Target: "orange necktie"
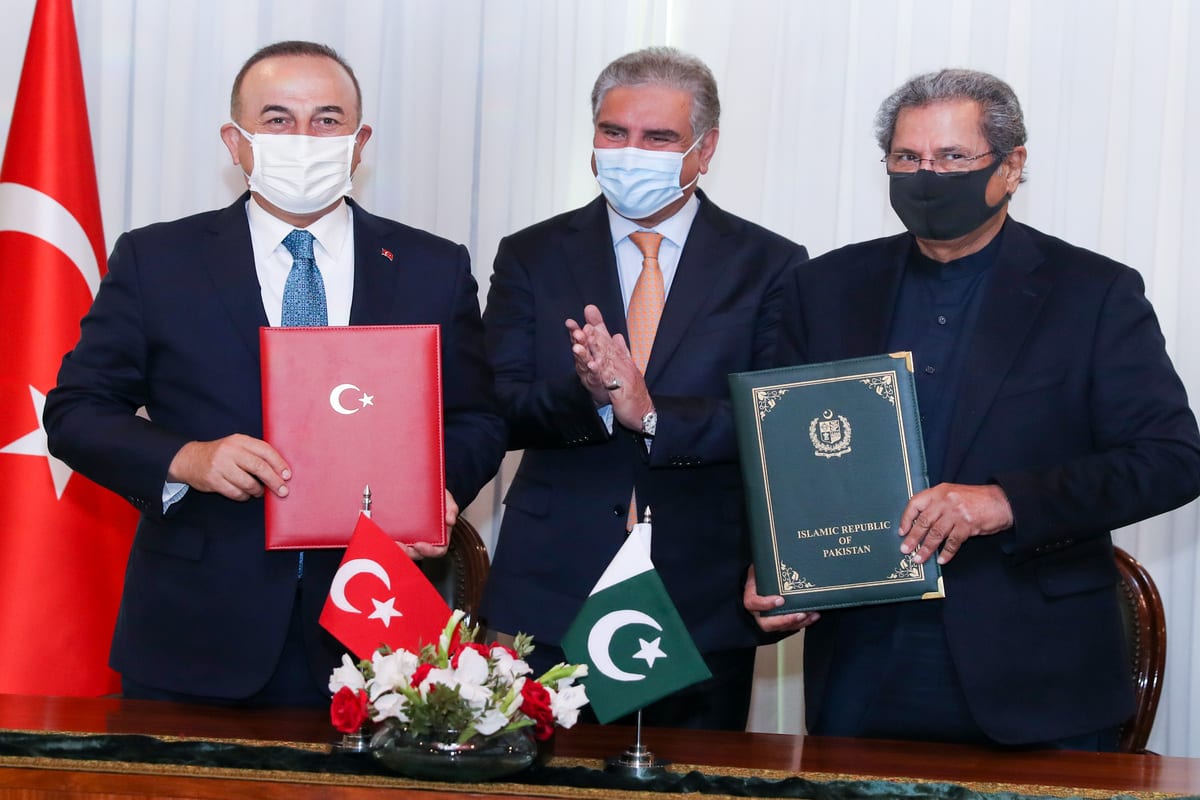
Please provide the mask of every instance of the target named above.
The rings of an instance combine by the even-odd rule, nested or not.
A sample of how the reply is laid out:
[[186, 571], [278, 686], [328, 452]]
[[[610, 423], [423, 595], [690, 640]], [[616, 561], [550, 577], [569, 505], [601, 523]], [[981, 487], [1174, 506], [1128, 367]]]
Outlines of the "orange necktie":
[[[643, 256], [643, 265], [632, 294], [627, 314], [627, 325], [631, 355], [640, 372], [644, 375], [662, 313], [665, 300], [664, 280], [657, 256], [664, 235], [650, 231], [638, 231], [630, 234], [629, 238], [639, 249]], [[636, 496], [636, 491], [631, 496], [627, 520], [627, 530], [631, 530], [638, 520]]]
[[665, 299], [664, 280], [658, 260], [658, 254], [663, 235], [648, 231], [637, 231], [628, 236], [643, 254], [643, 265], [632, 294], [627, 314], [630, 350], [635, 363], [644, 376], [660, 319]]

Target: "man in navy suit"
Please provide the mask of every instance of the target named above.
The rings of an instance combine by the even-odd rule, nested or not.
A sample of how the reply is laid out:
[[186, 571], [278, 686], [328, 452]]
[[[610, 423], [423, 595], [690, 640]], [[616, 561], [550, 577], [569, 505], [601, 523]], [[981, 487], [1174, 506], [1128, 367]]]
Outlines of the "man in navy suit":
[[[53, 454], [87, 476], [128, 498], [142, 513], [128, 565], [110, 659], [129, 697], [250, 705], [320, 705], [328, 702], [327, 677], [344, 649], [316, 624], [342, 550], [265, 552], [263, 494], [287, 495], [290, 466], [262, 435], [258, 328], [270, 324], [439, 324], [441, 329], [448, 527], [495, 471], [503, 454], [505, 435], [483, 350], [481, 321], [466, 248], [368, 213], [344, 197], [371, 129], [361, 123], [361, 94], [351, 68], [331, 49], [311, 42], [281, 42], [262, 49], [248, 60], [233, 82], [231, 119], [220, 131], [234, 161], [247, 175], [250, 191], [228, 208], [128, 232], [117, 242], [104, 280], [45, 407], [45, 425]], [[408, 547], [413, 557], [440, 555], [444, 548]]]
[[[560, 638], [625, 537], [628, 525], [649, 506], [653, 515], [653, 561], [714, 678], [646, 708], [645, 722], [658, 725], [744, 729], [748, 711], [755, 647], [762, 637], [741, 605], [741, 582], [749, 557], [726, 374], [766, 365], [778, 319], [772, 288], [781, 272], [807, 258], [804, 248], [720, 209], [695, 186], [717, 149], [719, 108], [715, 79], [703, 62], [669, 48], [651, 48], [619, 58], [602, 71], [593, 89], [594, 167], [604, 197], [507, 237], [500, 244], [484, 319], [500, 401], [510, 429], [510, 448], [526, 450], [509, 492], [482, 613], [494, 629], [535, 634], [537, 667], [561, 659]], [[633, 663], [625, 670], [670, 669], [668, 659]]]
[[[946, 600], [759, 618], [764, 629], [785, 630], [810, 625], [804, 642], [808, 730], [819, 734], [1103, 750], [1115, 748], [1118, 728], [1133, 712], [1133, 695], [1117, 599], [1111, 530], [1178, 507], [1200, 494], [1200, 435], [1137, 271], [1008, 219], [1007, 202], [1023, 179], [1025, 130], [1019, 101], [1006, 83], [984, 72], [945, 70], [913, 78], [884, 102], [875, 121], [894, 209], [909, 233], [837, 249], [795, 271], [786, 285], [780, 363], [820, 362], [890, 351], [913, 351], [930, 488], [913, 496], [902, 514], [896, 548], [943, 565]], [[751, 579], [746, 586], [746, 608], [760, 613], [782, 603], [782, 598], [757, 596]]]

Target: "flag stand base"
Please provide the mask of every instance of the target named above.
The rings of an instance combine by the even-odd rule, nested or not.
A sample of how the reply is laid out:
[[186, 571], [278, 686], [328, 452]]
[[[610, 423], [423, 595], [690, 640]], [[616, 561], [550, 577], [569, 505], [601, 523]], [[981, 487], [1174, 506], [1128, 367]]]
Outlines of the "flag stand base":
[[344, 733], [341, 739], [333, 744], [332, 748], [335, 752], [346, 753], [364, 753], [369, 752], [370, 748], [371, 734], [364, 728], [352, 733]]
[[635, 743], [629, 747], [620, 756], [605, 759], [605, 772], [638, 779], [650, 779], [666, 773], [665, 767], [671, 762], [656, 758], [651, 750], [642, 744], [642, 709], [636, 711]]
[[605, 759], [605, 772], [646, 780], [666, 773], [665, 767], [669, 762], [655, 757], [651, 750], [640, 744], [631, 745], [621, 756]]

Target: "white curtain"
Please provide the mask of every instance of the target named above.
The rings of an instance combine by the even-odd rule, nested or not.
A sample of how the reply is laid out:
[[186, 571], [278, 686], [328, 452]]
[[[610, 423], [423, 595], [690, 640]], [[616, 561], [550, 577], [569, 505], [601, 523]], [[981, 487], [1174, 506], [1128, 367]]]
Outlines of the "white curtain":
[[[1184, 265], [1188, 233], [1200, 220], [1200, 199], [1184, 182], [1199, 158], [1184, 132], [1200, 130], [1200, 11], [1187, 0], [672, 0], [579, 2], [555, 0], [77, 0], [75, 4], [107, 241], [131, 227], [229, 204], [244, 184], [216, 135], [228, 115], [228, 88], [241, 62], [258, 46], [287, 37], [326, 41], [348, 57], [362, 82], [366, 120], [375, 127], [355, 193], [366, 207], [469, 245], [483, 297], [499, 237], [592, 198], [596, 187], [588, 169], [591, 83], [604, 64], [624, 52], [649, 44], [672, 44], [703, 57], [717, 75], [724, 107], [720, 147], [704, 186], [717, 203], [807, 245], [812, 253], [897, 231], [871, 130], [879, 100], [911, 74], [948, 65], [982, 68], [1008, 79], [1024, 102], [1030, 134], [1029, 180], [1012, 203], [1016, 218], [1136, 267], [1144, 276], [1176, 364], [1194, 397], [1200, 397], [1200, 278]], [[1150, 747], [1165, 754], [1200, 756], [1200, 621], [1194, 588], [1200, 575], [1196, 506], [1192, 505], [1118, 533], [1118, 541], [1148, 566], [1165, 598], [1170, 643], [1166, 685]], [[752, 728], [773, 731], [801, 730], [799, 638], [761, 653]], [[11, 109], [35, 0], [2, 0], [5, 23], [0, 29], [0, 109]], [[490, 539], [502, 510], [502, 489], [517, 463], [513, 454], [496, 480], [466, 512]]]

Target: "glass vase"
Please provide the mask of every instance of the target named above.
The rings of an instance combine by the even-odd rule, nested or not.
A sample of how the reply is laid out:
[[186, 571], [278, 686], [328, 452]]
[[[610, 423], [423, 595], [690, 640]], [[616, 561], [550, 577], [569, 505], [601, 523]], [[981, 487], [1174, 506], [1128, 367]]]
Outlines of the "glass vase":
[[449, 730], [416, 735], [403, 726], [385, 725], [374, 736], [371, 743], [371, 752], [386, 768], [404, 776], [417, 779], [465, 782], [481, 782], [514, 774], [530, 766], [537, 759], [538, 749], [531, 727], [485, 737], [476, 736], [463, 743], [458, 742], [459, 732]]

